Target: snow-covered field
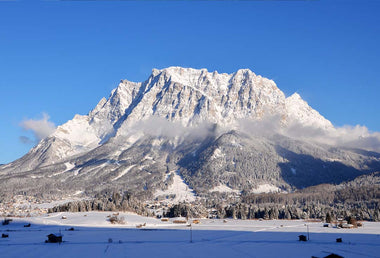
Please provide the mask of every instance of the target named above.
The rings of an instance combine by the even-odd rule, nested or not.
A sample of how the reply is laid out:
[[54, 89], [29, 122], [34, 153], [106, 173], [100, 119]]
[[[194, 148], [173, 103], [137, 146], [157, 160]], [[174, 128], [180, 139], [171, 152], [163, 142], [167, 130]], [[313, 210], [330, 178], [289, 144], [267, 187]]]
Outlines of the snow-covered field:
[[[190, 227], [183, 224], [174, 224], [172, 220], [166, 222], [153, 218], [148, 218], [129, 213], [120, 213], [119, 217], [124, 217], [126, 224], [122, 225], [114, 225], [107, 221], [107, 217], [113, 212], [87, 212], [85, 213], [58, 213], [37, 217], [19, 219], [15, 218], [9, 225], [0, 225], [0, 234], [8, 234], [9, 238], [0, 238], [0, 257], [166, 257], [268, 257], [310, 257], [314, 255], [335, 253], [345, 257], [380, 257], [380, 223], [365, 222], [363, 228], [351, 229], [340, 229], [323, 227], [323, 223], [316, 222], [272, 220], [268, 221], [246, 220], [217, 220], [201, 219], [201, 224], [194, 224]], [[44, 243], [49, 233], [59, 233], [63, 233], [63, 244]], [[303, 234], [307, 235], [307, 226], [310, 233], [310, 240], [306, 242], [298, 242], [298, 235]], [[335, 238], [342, 238], [343, 243], [337, 243]], [[136, 226], [145, 223], [146, 227], [136, 228]], [[31, 227], [24, 227], [26, 223], [31, 223]], [[68, 231], [72, 226], [75, 231]], [[62, 219], [63, 215], [68, 219]]]

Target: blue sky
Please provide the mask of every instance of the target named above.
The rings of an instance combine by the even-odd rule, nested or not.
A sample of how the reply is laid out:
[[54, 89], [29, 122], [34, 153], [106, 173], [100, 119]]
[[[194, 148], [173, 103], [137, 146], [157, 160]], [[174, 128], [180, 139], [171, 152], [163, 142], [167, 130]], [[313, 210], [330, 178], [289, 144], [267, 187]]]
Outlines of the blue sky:
[[372, 131], [380, 131], [379, 113], [380, 109], [380, 64], [380, 0], [344, 1], [325, 0], [315, 1], [104, 1], [20, 1], [0, 1], [0, 87], [1, 91], [0, 112], [0, 163], [7, 163], [20, 157], [33, 147], [33, 142], [25, 143], [19, 140], [22, 135], [33, 139], [32, 132], [23, 130], [20, 124], [27, 119], [40, 119], [47, 113], [52, 123], [59, 125], [72, 118], [76, 113], [87, 114], [103, 96], [107, 97], [121, 79], [143, 81], [148, 77], [152, 69], [179, 66], [208, 69], [231, 73], [240, 68], [248, 68], [258, 74], [274, 80], [282, 91], [287, 95], [297, 92], [314, 108], [337, 126], [361, 124], [367, 126]]

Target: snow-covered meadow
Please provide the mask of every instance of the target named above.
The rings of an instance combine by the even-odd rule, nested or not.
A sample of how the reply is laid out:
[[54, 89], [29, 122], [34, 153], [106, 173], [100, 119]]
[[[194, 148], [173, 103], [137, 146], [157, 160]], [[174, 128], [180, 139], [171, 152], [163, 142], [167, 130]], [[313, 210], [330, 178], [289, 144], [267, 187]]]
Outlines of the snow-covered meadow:
[[[173, 223], [174, 219], [163, 221], [153, 218], [142, 217], [131, 213], [120, 213], [118, 217], [124, 217], [125, 225], [111, 224], [107, 218], [113, 212], [87, 212], [85, 213], [56, 213], [38, 217], [22, 218], [16, 218], [8, 225], [0, 225], [0, 234], [9, 234], [9, 238], [0, 238], [0, 257], [166, 257], [303, 257], [309, 257], [333, 253], [346, 257], [380, 257], [380, 223], [364, 222], [363, 227], [355, 229], [340, 229], [328, 227], [323, 227], [323, 223], [317, 222], [274, 220], [263, 221], [253, 220], [219, 220], [201, 219], [199, 224], [186, 225]], [[63, 244], [45, 243], [48, 234], [60, 232], [63, 236]], [[306, 242], [299, 242], [297, 237], [301, 234], [307, 235], [307, 227], [309, 231], [310, 240]], [[342, 238], [342, 243], [337, 243], [336, 238]], [[23, 226], [31, 222], [30, 228]], [[74, 231], [67, 230], [74, 227]], [[140, 228], [135, 227], [146, 224]]]

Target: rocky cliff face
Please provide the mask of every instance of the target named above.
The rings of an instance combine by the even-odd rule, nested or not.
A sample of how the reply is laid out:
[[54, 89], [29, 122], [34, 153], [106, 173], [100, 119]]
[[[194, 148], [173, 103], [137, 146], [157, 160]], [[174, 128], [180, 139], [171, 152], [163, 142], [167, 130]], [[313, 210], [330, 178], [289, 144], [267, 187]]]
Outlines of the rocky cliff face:
[[0, 167], [0, 176], [7, 185], [2, 189], [14, 192], [15, 184], [19, 190], [28, 191], [67, 192], [80, 191], [95, 192], [110, 187], [121, 188], [152, 197], [159, 191], [166, 191], [173, 183], [173, 175], [179, 175], [197, 194], [207, 194], [212, 189], [220, 191], [253, 191], [265, 185], [264, 189], [287, 190], [322, 183], [337, 183], [380, 168], [379, 156], [372, 153], [343, 149], [291, 137], [286, 132], [295, 125], [327, 132], [336, 130], [332, 124], [311, 107], [296, 93], [287, 98], [273, 81], [257, 75], [245, 68], [232, 74], [209, 73], [206, 69], [197, 70], [189, 68], [171, 67], [163, 70], [153, 70], [146, 82], [136, 83], [123, 80], [107, 99], [103, 98], [94, 109], [85, 116], [77, 115], [71, 120], [57, 128], [53, 134], [43, 140], [21, 159]]

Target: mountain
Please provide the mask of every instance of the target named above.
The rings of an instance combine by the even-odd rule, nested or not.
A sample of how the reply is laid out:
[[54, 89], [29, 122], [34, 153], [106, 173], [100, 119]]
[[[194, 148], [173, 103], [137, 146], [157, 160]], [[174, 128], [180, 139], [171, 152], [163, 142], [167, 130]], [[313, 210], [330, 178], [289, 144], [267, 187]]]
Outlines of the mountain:
[[[9, 164], [0, 166], [1, 193], [10, 193], [61, 195], [79, 193], [90, 195], [105, 189], [121, 189], [130, 191], [145, 198], [159, 198], [166, 195], [183, 195], [183, 199], [193, 200], [194, 194], [201, 196], [224, 192], [286, 191], [324, 183], [340, 183], [380, 169], [380, 157], [377, 153], [331, 145], [307, 134], [304, 138], [299, 132], [311, 131], [313, 136], [317, 131], [321, 136], [332, 134], [337, 131], [332, 124], [309, 105], [296, 93], [287, 98], [273, 81], [260, 76], [247, 69], [242, 69], [232, 74], [209, 72], [205, 69], [170, 67], [162, 70], [153, 70], [147, 81], [138, 83], [123, 80], [107, 99], [101, 99], [95, 108], [86, 115], [75, 115], [73, 119], [58, 127], [53, 134], [42, 140], [23, 157]], [[172, 190], [184, 189], [181, 193]]]

